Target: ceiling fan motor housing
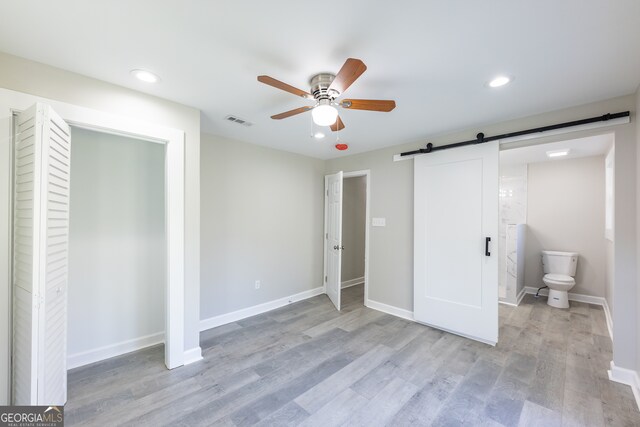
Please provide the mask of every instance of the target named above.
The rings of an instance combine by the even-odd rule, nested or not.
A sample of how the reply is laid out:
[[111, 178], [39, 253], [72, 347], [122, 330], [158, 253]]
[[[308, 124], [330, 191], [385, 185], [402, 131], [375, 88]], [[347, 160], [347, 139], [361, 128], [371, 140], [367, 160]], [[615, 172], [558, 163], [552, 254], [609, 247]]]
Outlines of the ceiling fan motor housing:
[[332, 101], [340, 95], [340, 93], [334, 89], [329, 90], [329, 87], [333, 81], [336, 75], [329, 73], [321, 73], [313, 76], [310, 80], [311, 92], [314, 97], [317, 101], [325, 100]]

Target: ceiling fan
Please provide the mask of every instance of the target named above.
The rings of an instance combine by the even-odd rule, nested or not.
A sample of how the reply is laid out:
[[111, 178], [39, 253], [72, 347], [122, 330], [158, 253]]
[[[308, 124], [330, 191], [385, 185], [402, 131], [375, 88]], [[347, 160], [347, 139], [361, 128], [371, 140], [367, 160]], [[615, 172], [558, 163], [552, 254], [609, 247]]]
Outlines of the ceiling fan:
[[367, 67], [360, 59], [348, 58], [336, 76], [330, 73], [322, 73], [314, 75], [309, 82], [311, 89], [307, 92], [265, 75], [258, 76], [258, 81], [301, 97], [307, 99], [316, 101], [315, 105], [302, 107], [278, 114], [270, 117], [276, 120], [287, 118], [311, 110], [313, 121], [320, 126], [330, 126], [332, 131], [338, 131], [346, 127], [338, 114], [337, 106], [347, 109], [386, 112], [392, 111], [396, 105], [394, 100], [344, 99], [340, 101], [336, 100], [364, 73]]

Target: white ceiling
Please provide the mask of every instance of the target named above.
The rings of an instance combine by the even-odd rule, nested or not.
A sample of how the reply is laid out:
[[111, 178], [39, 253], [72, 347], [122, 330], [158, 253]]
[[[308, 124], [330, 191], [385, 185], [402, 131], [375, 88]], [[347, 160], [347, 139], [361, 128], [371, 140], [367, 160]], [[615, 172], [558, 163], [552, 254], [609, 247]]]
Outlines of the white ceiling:
[[[640, 83], [640, 0], [451, 1], [402, 1], [398, 2], [273, 0], [269, 1], [161, 1], [153, 0], [53, 1], [23, 0], [1, 2], [0, 51], [6, 52], [186, 104], [202, 110], [202, 129], [206, 132], [320, 158], [330, 158], [408, 142], [421, 145], [431, 136], [465, 128], [481, 129], [482, 125], [633, 93]], [[311, 117], [307, 113], [280, 121], [270, 120], [271, 115], [308, 104], [302, 99], [257, 82], [256, 76], [266, 74], [307, 91], [309, 76], [322, 71], [337, 72], [347, 57], [362, 58], [369, 70], [345, 93], [348, 98], [396, 99], [397, 107], [392, 113], [341, 111], [346, 127], [340, 138], [351, 146], [344, 154], [333, 149], [334, 138], [317, 141], [310, 138]], [[128, 72], [135, 68], [149, 69], [163, 78], [159, 84], [150, 85], [135, 81]], [[485, 83], [499, 73], [516, 76], [512, 85], [490, 90]], [[223, 120], [230, 113], [255, 123], [248, 128]]]
[[[505, 166], [518, 165], [551, 161], [557, 161], [585, 157], [603, 155], [607, 153], [612, 145], [614, 138], [613, 134], [606, 134], [543, 144], [536, 144], [524, 147], [509, 149], [500, 151], [500, 165]], [[569, 154], [561, 157], [549, 158], [546, 153], [549, 151], [556, 151], [570, 149]]]

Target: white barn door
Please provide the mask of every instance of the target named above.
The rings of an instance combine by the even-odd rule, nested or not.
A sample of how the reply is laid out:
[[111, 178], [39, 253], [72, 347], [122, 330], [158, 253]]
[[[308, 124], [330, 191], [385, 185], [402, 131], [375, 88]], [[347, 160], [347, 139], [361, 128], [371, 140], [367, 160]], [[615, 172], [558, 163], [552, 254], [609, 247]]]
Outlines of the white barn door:
[[414, 162], [414, 316], [416, 321], [489, 344], [498, 343], [498, 275], [497, 252], [499, 172], [499, 147], [496, 141], [465, 147], [440, 151], [416, 157]]
[[69, 209], [70, 160], [70, 131], [68, 125], [47, 105], [38, 103], [18, 115], [15, 146], [14, 203], [13, 328], [13, 403], [17, 405], [64, 405], [67, 399], [66, 347]]
[[342, 207], [343, 185], [343, 171], [325, 177], [325, 279], [326, 293], [335, 306], [337, 310], [341, 310], [341, 269], [342, 237]]

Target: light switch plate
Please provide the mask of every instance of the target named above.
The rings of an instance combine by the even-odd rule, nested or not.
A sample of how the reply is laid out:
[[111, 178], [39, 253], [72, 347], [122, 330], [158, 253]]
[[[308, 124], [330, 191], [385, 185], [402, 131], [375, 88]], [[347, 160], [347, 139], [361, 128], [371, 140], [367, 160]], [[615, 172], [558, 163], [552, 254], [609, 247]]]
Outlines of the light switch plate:
[[386, 218], [372, 218], [372, 226], [377, 227], [385, 227], [386, 225]]

